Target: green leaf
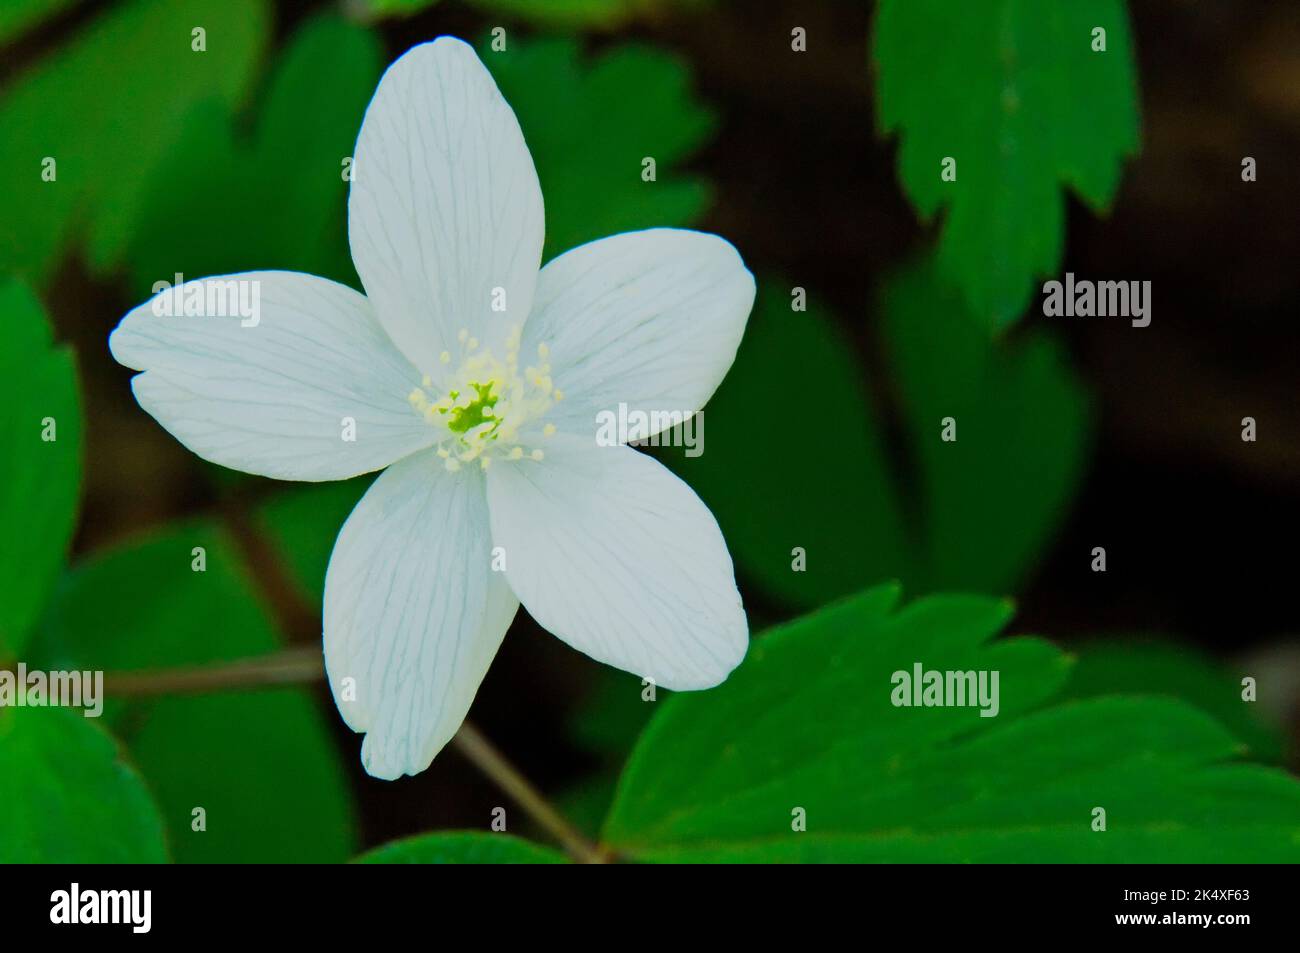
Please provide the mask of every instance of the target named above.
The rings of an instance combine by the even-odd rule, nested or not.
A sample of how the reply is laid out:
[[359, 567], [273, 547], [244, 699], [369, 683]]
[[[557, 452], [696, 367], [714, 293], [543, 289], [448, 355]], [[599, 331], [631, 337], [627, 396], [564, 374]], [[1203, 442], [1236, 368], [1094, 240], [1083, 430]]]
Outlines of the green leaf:
[[76, 0], [7, 0], [0, 8], [0, 45], [5, 43], [31, 28], [43, 20], [71, 6]]
[[38, 301], [26, 287], [15, 281], [0, 282], [0, 315], [6, 341], [0, 352], [0, 456], [5, 462], [5, 477], [0, 489], [0, 659], [19, 654], [64, 562], [76, 519], [81, 473], [82, 422], [74, 359], [70, 348], [53, 346], [51, 328]]
[[[7, 185], [5, 214], [0, 221], [0, 269], [14, 270], [37, 281], [46, 278], [74, 235], [83, 236], [91, 266], [101, 273], [117, 265], [130, 240], [139, 206], [158, 187], [152, 178], [159, 161], [170, 150], [181, 124], [175, 121], [200, 102], [211, 101], [230, 109], [246, 90], [269, 33], [269, 14], [264, 0], [178, 0], [165, 4], [139, 0], [101, 15], [68, 46], [16, 79], [0, 103], [0, 177]], [[205, 28], [207, 52], [192, 51], [191, 29]], [[177, 232], [205, 227], [207, 223], [184, 219], [172, 224]], [[54, 181], [44, 181], [45, 158], [56, 160]]]
[[79, 711], [60, 708], [0, 708], [0, 863], [161, 863], [167, 860], [161, 819], [139, 775], [124, 762], [114, 740]]
[[[896, 487], [877, 418], [868, 405], [853, 347], [823, 310], [810, 301], [807, 312], [792, 311], [789, 286], [760, 281], [758, 298], [734, 365], [704, 412], [703, 453], [692, 459], [676, 448], [661, 451], [660, 458], [692, 486], [717, 517], [729, 548], [743, 572], [764, 591], [789, 604], [811, 607], [860, 588], [865, 583], [908, 573], [909, 558]], [[805, 550], [806, 570], [792, 572], [795, 547]]]
[[[588, 28], [610, 30], [620, 27], [637, 18], [661, 14], [674, 8], [696, 8], [705, 6], [709, 0], [544, 0], [467, 0], [470, 4], [485, 13], [520, 19], [543, 28], [568, 29]], [[437, 6], [442, 0], [358, 0], [357, 5], [362, 15], [369, 17], [410, 16]]]
[[360, 0], [352, 7], [357, 15], [363, 18], [400, 16], [405, 17], [415, 15], [438, 5], [442, 0]]
[[[532, 0], [468, 0], [472, 5], [487, 13], [522, 19], [542, 28], [569, 29], [588, 28], [606, 30], [613, 30], [639, 18], [661, 17], [677, 8], [696, 9], [706, 6], [709, 0], [548, 0], [544, 4]], [[407, 0], [395, 0], [400, 4]]]
[[[1241, 747], [1218, 723], [1188, 705], [1168, 699], [1119, 697], [1056, 703], [1069, 671], [1066, 657], [1046, 642], [1029, 638], [991, 640], [1011, 615], [1009, 603], [971, 596], [935, 595], [897, 610], [897, 588], [879, 587], [757, 638], [746, 661], [723, 685], [709, 692], [676, 694], [659, 711], [630, 760], [605, 827], [605, 844], [634, 859], [663, 861], [1116, 862], [1300, 861], [1300, 784], [1280, 771], [1233, 762]], [[999, 714], [983, 718], [979, 707], [894, 707], [895, 672], [911, 672], [917, 662], [927, 670], [999, 672]], [[806, 832], [792, 830], [796, 807], [806, 811]], [[1106, 810], [1106, 831], [1092, 830], [1096, 807]]]
[[[1136, 153], [1140, 137], [1134, 59], [1123, 0], [1010, 0], [957, 4], [941, 0], [882, 0], [877, 13], [873, 50], [877, 73], [877, 106], [881, 131], [900, 133], [899, 174], [908, 195], [923, 218], [948, 208], [939, 249], [940, 265], [961, 290], [979, 322], [996, 331], [1012, 322], [1027, 308], [1035, 279], [1055, 273], [1061, 262], [1067, 185], [1094, 210], [1106, 209], [1117, 190], [1123, 159]], [[956, 181], [942, 181], [941, 164], [946, 157], [956, 159]], [[1106, 30], [1106, 52], [1092, 51], [1094, 27]]]
[[569, 862], [563, 855], [553, 850], [507, 834], [462, 831], [423, 834], [389, 843], [366, 853], [355, 859], [357, 863], [374, 864], [560, 864]]
[[645, 689], [642, 678], [608, 666], [601, 666], [594, 674], [593, 683], [587, 694], [567, 718], [569, 736], [583, 749], [599, 756], [614, 759], [622, 758], [629, 751], [658, 704], [672, 694], [667, 690], [656, 686], [654, 700], [644, 699]]
[[[538, 172], [545, 202], [547, 259], [585, 242], [624, 231], [657, 226], [683, 226], [697, 221], [710, 201], [711, 187], [703, 178], [679, 169], [711, 136], [717, 124], [713, 111], [694, 98], [688, 66], [674, 55], [640, 44], [622, 44], [591, 58], [581, 56], [577, 41], [567, 38], [520, 40], [512, 36], [505, 52], [493, 52], [485, 41], [479, 52], [519, 120]], [[643, 158], [656, 160], [656, 182], [642, 181]]]
[[[1085, 392], [1054, 338], [1045, 332], [994, 342], [978, 331], [963, 303], [926, 260], [891, 278], [880, 298], [885, 342], [904, 439], [902, 456], [889, 453], [880, 424], [861, 383], [863, 371], [852, 344], [812, 299], [806, 312], [792, 311], [789, 286], [764, 280], [735, 363], [704, 412], [703, 453], [692, 459], [674, 447], [660, 452], [661, 459], [692, 485], [714, 512], [743, 577], [789, 606], [812, 607], [884, 579], [898, 578], [922, 593], [950, 587], [999, 594], [1019, 586], [1059, 526], [1078, 487], [1089, 441], [1090, 417]], [[957, 421], [957, 441], [942, 441], [942, 419], [951, 415]], [[793, 572], [794, 548], [804, 549], [805, 569]]]
[[[317, 702], [302, 688], [277, 688], [143, 700], [114, 706], [106, 714], [159, 797], [176, 859], [189, 862], [328, 862], [345, 860], [353, 850], [350, 800], [343, 771]], [[177, 525], [164, 534], [106, 552], [77, 567], [60, 586], [34, 649], [48, 668], [142, 670], [201, 665], [248, 658], [277, 650], [280, 640], [245, 576], [236, 549], [220, 528], [202, 521]], [[206, 811], [206, 831], [192, 830], [194, 808]], [[196, 546], [204, 549], [205, 571], [194, 571]]]
[[[1044, 330], [996, 342], [981, 333], [958, 296], [928, 259], [900, 272], [886, 286], [881, 297], [885, 342], [896, 382], [917, 479], [910, 480], [922, 500], [916, 577], [908, 582], [925, 591], [956, 589], [996, 593], [1016, 589], [1061, 523], [1078, 488], [1087, 458], [1091, 424], [1086, 394], [1057, 340]], [[956, 441], [943, 441], [943, 419], [954, 418]]]
[[373, 480], [371, 475], [344, 481], [304, 485], [287, 489], [269, 498], [257, 512], [257, 523], [287, 568], [303, 600], [318, 607], [323, 599], [325, 574], [334, 544], [344, 523]]
[[[189, 277], [269, 269], [296, 270], [358, 285], [348, 251], [345, 220], [347, 183], [343, 178], [343, 160], [350, 157], [365, 109], [381, 73], [382, 51], [373, 34], [326, 13], [306, 21], [291, 38], [258, 102], [257, 121], [248, 137], [237, 137], [227, 109], [215, 101], [191, 114], [178, 142], [161, 164], [144, 205], [129, 256], [139, 293], [150, 293], [154, 282], [180, 272]], [[205, 223], [202, 228], [177, 228], [184, 221]]]
[[1217, 719], [1246, 749], [1251, 758], [1268, 763], [1282, 763], [1286, 758], [1287, 741], [1282, 729], [1259, 714], [1255, 702], [1243, 701], [1241, 679], [1246, 672], [1232, 672], [1223, 665], [1187, 646], [1151, 640], [1147, 637], [1113, 638], [1089, 643], [1081, 648], [1064, 695], [1068, 698], [1090, 698], [1102, 695], [1127, 692], [1172, 697], [1191, 704]]

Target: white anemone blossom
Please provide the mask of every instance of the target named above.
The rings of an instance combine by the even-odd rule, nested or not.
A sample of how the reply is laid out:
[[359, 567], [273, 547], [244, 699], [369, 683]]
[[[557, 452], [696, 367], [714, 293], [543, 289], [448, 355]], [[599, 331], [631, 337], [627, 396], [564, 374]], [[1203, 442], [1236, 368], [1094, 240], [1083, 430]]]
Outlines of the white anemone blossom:
[[367, 109], [355, 150], [348, 206], [348, 241], [366, 295], [322, 278], [292, 272], [257, 272], [185, 282], [181, 294], [251, 285], [258, 293], [259, 319], [176, 313], [151, 300], [129, 312], [109, 339], [115, 360], [139, 372], [131, 382], [138, 403], [193, 453], [225, 467], [283, 480], [340, 480], [385, 468], [342, 526], [324, 580], [323, 647], [330, 684], [342, 716], [364, 739], [361, 758], [368, 773], [384, 779], [422, 772], [458, 729], [520, 603], [544, 627], [581, 652], [670, 689], [703, 689], [720, 683], [745, 655], [749, 634], [728, 550], [713, 516], [693, 491], [653, 459], [626, 445], [597, 445], [597, 415], [619, 404], [649, 410], [696, 411], [709, 399], [734, 359], [754, 297], [754, 280], [730, 243], [689, 229], [654, 229], [617, 235], [578, 247], [542, 266], [543, 202], [536, 171], [513, 112], [471, 47], [445, 36], [409, 50], [386, 71]]

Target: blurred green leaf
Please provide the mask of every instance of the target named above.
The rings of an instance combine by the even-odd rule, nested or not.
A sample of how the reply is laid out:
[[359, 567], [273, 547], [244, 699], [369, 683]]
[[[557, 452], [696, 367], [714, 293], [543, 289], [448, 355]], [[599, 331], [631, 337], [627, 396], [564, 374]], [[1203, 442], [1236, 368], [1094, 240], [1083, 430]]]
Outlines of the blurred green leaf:
[[[1066, 185], [1095, 210], [1107, 208], [1117, 189], [1124, 157], [1136, 154], [1140, 138], [1135, 70], [1124, 0], [998, 0], [985, 4], [954, 4], [945, 0], [882, 0], [876, 16], [873, 55], [877, 70], [876, 97], [882, 132], [901, 134], [898, 163], [902, 184], [921, 216], [930, 218], [946, 205], [948, 211], [939, 248], [940, 265], [961, 290], [978, 320], [990, 330], [1011, 324], [1027, 307], [1036, 278], [1056, 273], [1062, 257]], [[1094, 52], [1092, 30], [1098, 26], [1106, 31], [1106, 52]], [[941, 180], [941, 161], [956, 159], [956, 181]]]
[[334, 544], [344, 523], [373, 480], [374, 476], [363, 476], [347, 481], [303, 485], [289, 488], [269, 498], [257, 512], [257, 523], [284, 563], [304, 600], [319, 608], [323, 599], [325, 573]]
[[432, 8], [438, 5], [442, 0], [356, 0], [352, 8], [363, 17], [411, 16]]
[[467, 0], [470, 4], [487, 13], [522, 19], [540, 27], [563, 29], [591, 28], [608, 30], [617, 28], [637, 19], [663, 16], [681, 8], [698, 8], [706, 6], [709, 0], [548, 0], [540, 3], [535, 0]]
[[361, 855], [355, 862], [370, 864], [561, 864], [569, 862], [563, 855], [553, 850], [507, 834], [462, 831], [423, 834], [392, 842]]
[[[980, 597], [936, 595], [896, 610], [898, 590], [886, 585], [758, 637], [744, 663], [716, 690], [675, 695], [659, 710], [629, 762], [605, 829], [605, 844], [637, 859], [664, 861], [1109, 862], [1297, 861], [1300, 857], [1300, 783], [1279, 770], [1232, 762], [1242, 748], [1219, 724], [1190, 706], [1170, 699], [1117, 697], [1054, 704], [1068, 675], [1068, 659], [1045, 641], [1025, 638], [991, 640], [1011, 616], [1010, 604]], [[978, 707], [894, 707], [894, 672], [912, 672], [916, 662], [929, 671], [998, 671], [1000, 708], [996, 717], [982, 718]], [[1091, 830], [1095, 807], [1106, 809], [1106, 831]], [[806, 811], [806, 832], [791, 830], [794, 809]]]
[[304, 22], [289, 41], [269, 81], [250, 136], [237, 138], [226, 105], [214, 101], [191, 113], [177, 144], [162, 162], [143, 206], [130, 254], [138, 294], [151, 294], [153, 283], [181, 273], [189, 277], [268, 269], [296, 270], [359, 286], [348, 250], [345, 222], [347, 183], [343, 178], [343, 160], [350, 157], [366, 106], [377, 84], [383, 61], [379, 41], [369, 32], [327, 13]]
[[[704, 412], [703, 453], [692, 459], [675, 447], [661, 452], [659, 457], [692, 486], [717, 517], [729, 548], [743, 571], [781, 602], [811, 607], [860, 588], [865, 583], [905, 574], [910, 566], [897, 492], [878, 423], [867, 402], [852, 345], [812, 301], [805, 312], [791, 311], [790, 289], [775, 282], [760, 282], [758, 299], [734, 365]], [[791, 571], [796, 546], [806, 551], [806, 571]]]
[[[886, 286], [881, 297], [885, 341], [908, 434], [908, 447], [919, 478], [909, 481], [922, 500], [915, 586], [924, 591], [955, 589], [997, 593], [1016, 589], [1062, 520], [1081, 482], [1091, 426], [1086, 394], [1055, 338], [1040, 330], [1015, 339], [992, 342], [978, 329], [957, 293], [945, 284], [933, 264], [926, 260], [897, 274]], [[944, 417], [956, 420], [956, 441], [946, 442], [941, 439]]]
[[[158, 188], [152, 177], [182, 126], [176, 121], [199, 102], [210, 101], [232, 108], [246, 90], [267, 39], [270, 23], [265, 0], [177, 0], [164, 4], [139, 0], [104, 13], [64, 48], [14, 80], [0, 102], [0, 178], [8, 185], [5, 214], [0, 220], [0, 269], [11, 269], [37, 282], [46, 278], [74, 235], [84, 234], [90, 265], [99, 272], [116, 266], [128, 244], [142, 200]], [[199, 26], [206, 30], [206, 53], [192, 50], [191, 31]], [[176, 230], [204, 229], [213, 223], [182, 218], [172, 224]], [[44, 181], [45, 158], [56, 160], [56, 179]]]
[[1109, 639], [1086, 644], [1080, 650], [1063, 698], [1090, 698], [1106, 694], [1127, 693], [1165, 696], [1185, 701], [1213, 716], [1244, 744], [1250, 757], [1268, 763], [1282, 763], [1286, 753], [1286, 739], [1282, 729], [1259, 714], [1255, 704], [1242, 699], [1241, 673], [1231, 673], [1222, 665], [1188, 646], [1135, 637], [1131, 639]]
[[629, 750], [659, 704], [672, 693], [656, 685], [654, 701], [646, 700], [643, 696], [646, 690], [639, 677], [608, 666], [601, 666], [595, 673], [592, 688], [568, 717], [569, 734], [576, 743], [591, 753], [610, 758], [622, 758]]
[[77, 0], [6, 0], [0, 7], [0, 44], [5, 43], [38, 24], [41, 21], [71, 6]]
[[0, 315], [6, 343], [0, 350], [0, 455], [5, 460], [6, 474], [0, 489], [0, 659], [18, 655], [63, 565], [76, 520], [81, 474], [82, 422], [74, 359], [70, 348], [53, 346], [51, 328], [39, 303], [27, 288], [15, 281], [0, 281]]
[[[741, 571], [784, 604], [811, 608], [875, 582], [896, 577], [922, 593], [950, 587], [996, 594], [1016, 590], [1060, 523], [1082, 477], [1090, 428], [1086, 394], [1054, 339], [1044, 332], [1012, 340], [989, 340], [972, 321], [959, 296], [945, 285], [932, 264], [923, 261], [895, 275], [881, 296], [885, 340], [905, 439], [901, 461], [890, 453], [861, 383], [862, 371], [854, 346], [812, 300], [806, 312], [791, 311], [790, 289], [775, 281], [761, 281], [758, 301], [733, 367], [704, 412], [703, 453], [692, 459], [673, 447], [659, 457], [692, 485], [714, 512]], [[957, 418], [957, 441], [941, 441], [942, 418]], [[806, 569], [792, 570], [794, 547], [804, 548]]]
[[0, 708], [0, 863], [162, 863], [167, 859], [161, 818], [138, 774], [123, 760], [114, 740], [78, 710], [59, 708]]
[[[622, 26], [635, 19], [663, 14], [677, 8], [698, 8], [706, 5], [710, 0], [541, 0], [465, 0], [484, 13], [520, 19], [537, 26], [559, 29], [591, 28], [608, 30]], [[442, 0], [357, 0], [357, 7], [365, 17], [411, 16], [437, 6]]]
[[[350, 799], [343, 772], [319, 708], [304, 688], [279, 688], [142, 700], [114, 706], [106, 715], [157, 793], [177, 860], [191, 862], [327, 862], [345, 860], [353, 851]], [[252, 589], [231, 541], [214, 524], [198, 522], [176, 525], [162, 535], [109, 551], [75, 568], [58, 589], [34, 649], [47, 667], [116, 670], [158, 669], [230, 661], [269, 653], [281, 646], [274, 627]], [[193, 808], [205, 809], [207, 831], [191, 830]], [[195, 546], [205, 549], [206, 571], [193, 571]]]
[[[671, 54], [640, 44], [620, 44], [589, 59], [581, 55], [577, 41], [569, 38], [519, 40], [512, 37], [505, 52], [493, 52], [485, 41], [479, 52], [518, 118], [538, 172], [545, 203], [547, 259], [585, 242], [624, 231], [655, 226], [683, 226], [697, 221], [710, 201], [711, 187], [703, 178], [678, 169], [712, 134], [717, 123], [713, 111], [694, 97], [688, 65]], [[642, 159], [655, 158], [657, 181], [642, 181]]]

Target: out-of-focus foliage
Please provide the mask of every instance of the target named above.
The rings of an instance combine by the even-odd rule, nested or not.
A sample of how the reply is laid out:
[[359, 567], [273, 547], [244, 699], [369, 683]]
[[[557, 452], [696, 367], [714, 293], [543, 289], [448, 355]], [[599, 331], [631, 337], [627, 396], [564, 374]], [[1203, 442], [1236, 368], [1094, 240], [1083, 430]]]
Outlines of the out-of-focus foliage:
[[[714, 513], [742, 573], [782, 602], [810, 607], [862, 587], [863, 583], [910, 575], [898, 490], [889, 465], [878, 416], [869, 405], [852, 344], [815, 302], [804, 312], [792, 311], [789, 288], [764, 280], [735, 363], [704, 411], [703, 454], [691, 459], [675, 448], [663, 451], [660, 458], [693, 486]], [[792, 572], [793, 548], [805, 549], [806, 571]]]
[[62, 566], [76, 520], [81, 470], [82, 421], [73, 356], [69, 348], [53, 346], [51, 328], [39, 303], [27, 288], [15, 281], [0, 281], [0, 319], [5, 339], [0, 351], [0, 459], [4, 460], [5, 474], [0, 486], [0, 659], [16, 656], [24, 647], [30, 630]]
[[[633, 753], [605, 828], [605, 843], [640, 860], [753, 861], [1163, 862], [1300, 861], [1300, 783], [1279, 770], [1234, 762], [1243, 751], [1240, 741], [1204, 713], [1169, 698], [1108, 697], [1060, 702], [1070, 663], [1059, 650], [1036, 638], [992, 639], [1012, 614], [1009, 603], [977, 597], [937, 595], [896, 610], [898, 588], [885, 585], [759, 637], [745, 662], [723, 685], [707, 693], [679, 693], [664, 703]], [[894, 672], [911, 672], [918, 662], [928, 670], [999, 672], [1000, 711], [984, 719], [978, 707], [895, 707], [891, 699]], [[1093, 830], [1094, 808], [1106, 810], [1106, 830]], [[791, 830], [796, 808], [805, 811], [806, 831]]]
[[1069, 698], [1086, 698], [1119, 693], [1165, 696], [1179, 699], [1194, 705], [1221, 722], [1246, 746], [1245, 754], [1254, 760], [1272, 763], [1282, 762], [1286, 751], [1286, 739], [1280, 728], [1260, 715], [1256, 704], [1243, 701], [1241, 679], [1247, 672], [1232, 673], [1189, 646], [1150, 640], [1139, 635], [1120, 639], [1113, 637], [1089, 644], [1080, 651], [1063, 696]]
[[258, 512], [258, 523], [288, 569], [301, 597], [311, 605], [319, 607], [323, 598], [325, 573], [333, 546], [346, 519], [371, 483], [371, 477], [360, 477], [349, 481], [309, 485], [291, 489], [275, 495], [262, 505]]
[[[1085, 467], [1090, 420], [1086, 393], [1055, 336], [1037, 328], [1015, 339], [990, 343], [971, 320], [958, 295], [945, 285], [931, 261], [902, 271], [885, 286], [880, 301], [884, 339], [915, 470], [907, 485], [919, 493], [922, 531], [916, 555], [919, 587], [924, 590], [957, 589], [996, 593], [1013, 592], [1044, 550], [1078, 488]], [[954, 418], [956, 439], [948, 443], [941, 439], [943, 418]]]
[[[694, 486], [715, 513], [742, 572], [791, 605], [811, 607], [886, 578], [900, 578], [917, 590], [960, 589], [1000, 594], [1017, 588], [1061, 520], [1080, 479], [1090, 421], [1083, 389], [1054, 339], [1041, 331], [1015, 341], [989, 341], [928, 261], [897, 274], [881, 296], [884, 345], [890, 359], [906, 444], [906, 468], [897, 472], [881, 431], [880, 416], [869, 407], [852, 347], [815, 303], [805, 312], [791, 311], [790, 289], [765, 281], [735, 364], [705, 412], [704, 453], [693, 460], [670, 448], [661, 457]], [[941, 440], [945, 417], [956, 418], [956, 441]], [[805, 550], [806, 569], [792, 572], [795, 547]], [[745, 493], [735, 491], [736, 475], [744, 473]]]
[[[672, 54], [642, 44], [622, 44], [589, 58], [582, 55], [576, 39], [511, 39], [505, 52], [493, 52], [486, 41], [479, 52], [517, 116], [540, 177], [546, 216], [546, 259], [585, 242], [627, 230], [658, 226], [682, 226], [696, 222], [709, 202], [712, 187], [701, 177], [678, 169], [710, 137], [717, 123], [713, 110], [694, 98], [688, 66]], [[656, 180], [642, 181], [643, 158], [656, 160]]]
[[[7, 185], [4, 216], [0, 216], [0, 270], [14, 271], [36, 282], [47, 277], [60, 254], [77, 240], [95, 270], [106, 271], [120, 265], [141, 208], [157, 186], [152, 177], [160, 161], [180, 138], [182, 126], [172, 120], [206, 100], [230, 109], [244, 96], [266, 44], [271, 20], [263, 0], [177, 0], [163, 4], [140, 0], [107, 10], [70, 43], [12, 81], [0, 100], [0, 177]], [[191, 31], [200, 24], [206, 32], [206, 52], [193, 50]], [[208, 228], [208, 222], [182, 218], [173, 229]], [[53, 159], [56, 179], [46, 182], [47, 159]]]
[[[684, 9], [705, 7], [712, 0], [464, 0], [471, 6], [485, 13], [521, 20], [538, 27], [560, 29], [612, 29], [622, 26], [635, 19], [652, 17]], [[443, 0], [354, 0], [354, 8], [366, 17], [409, 16], [438, 5]]]
[[[195, 862], [340, 861], [351, 855], [353, 844], [350, 800], [341, 767], [319, 709], [304, 688], [271, 688], [239, 692], [167, 697], [114, 706], [106, 715], [159, 799], [176, 859]], [[174, 525], [167, 533], [137, 544], [107, 551], [71, 571], [55, 594], [32, 655], [49, 668], [140, 670], [209, 664], [266, 654], [281, 646], [273, 625], [254, 593], [234, 547], [221, 530], [205, 522]], [[192, 810], [200, 806], [206, 811], [206, 831], [192, 831]], [[205, 571], [194, 571], [196, 546], [204, 549]]]
[[[997, 330], [1018, 319], [1030, 299], [1035, 278], [1057, 272], [1063, 250], [1066, 185], [1096, 210], [1108, 207], [1118, 187], [1123, 159], [1136, 152], [1140, 138], [1134, 61], [1124, 0], [997, 0], [987, 3], [953, 3], [948, 0], [881, 0], [876, 17], [873, 46], [879, 123], [882, 131], [900, 133], [898, 163], [901, 182], [921, 216], [928, 218], [948, 208], [939, 249], [941, 267], [963, 292], [976, 319], [987, 328]], [[940, 178], [943, 159], [956, 159], [956, 181]], [[1093, 28], [1105, 29], [1105, 52], [1093, 52]]]
[[139, 775], [121, 759], [116, 742], [78, 710], [51, 708], [0, 708], [0, 863], [103, 863], [162, 862], [166, 860], [162, 822]]
[[214, 99], [189, 115], [178, 141], [161, 163], [143, 203], [130, 255], [137, 295], [148, 295], [155, 281], [170, 280], [177, 271], [189, 277], [266, 269], [302, 271], [357, 285], [346, 242], [344, 160], [350, 158], [365, 108], [380, 75], [383, 56], [376, 36], [329, 14], [304, 22], [278, 57], [265, 91], [257, 100], [256, 119], [248, 136], [238, 135], [227, 105]]
[[0, 44], [4, 44], [32, 28], [45, 19], [71, 6], [76, 0], [6, 0], [0, 7]]
[[506, 834], [465, 831], [446, 831], [415, 836], [386, 844], [357, 858], [358, 863], [378, 864], [562, 864], [568, 861], [558, 852]]

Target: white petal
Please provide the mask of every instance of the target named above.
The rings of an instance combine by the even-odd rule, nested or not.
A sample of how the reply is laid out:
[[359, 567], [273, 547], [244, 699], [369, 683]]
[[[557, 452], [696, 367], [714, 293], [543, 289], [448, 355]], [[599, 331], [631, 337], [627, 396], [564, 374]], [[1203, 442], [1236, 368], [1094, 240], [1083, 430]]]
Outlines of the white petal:
[[[446, 37], [411, 49], [387, 69], [365, 114], [355, 152], [348, 207], [351, 250], [359, 274], [385, 328], [404, 353], [426, 373], [438, 378], [442, 350], [457, 354], [457, 332], [464, 327], [486, 344], [498, 343], [511, 324], [522, 326], [529, 312], [543, 245], [543, 204], [535, 169], [514, 114], [471, 47], [456, 39]], [[494, 289], [503, 289], [505, 311], [492, 310]]]
[[[202, 458], [237, 470], [282, 479], [316, 481], [346, 478], [378, 469], [430, 444], [437, 435], [406, 402], [411, 389], [419, 383], [419, 374], [386, 337], [366, 299], [350, 288], [318, 277], [290, 272], [254, 272], [189, 281], [129, 311], [109, 339], [115, 360], [142, 373], [131, 384], [139, 404], [184, 445]], [[205, 307], [216, 305], [222, 316], [187, 316], [170, 313], [193, 292], [204, 294]], [[255, 309], [233, 306], [232, 291]]]
[[339, 710], [352, 730], [367, 733], [362, 750], [363, 766], [374, 777], [390, 779], [423, 771], [458, 729], [519, 605], [500, 571], [492, 571], [488, 520], [482, 473], [472, 467], [451, 475], [431, 450], [399, 462], [379, 476], [347, 520], [334, 547], [327, 571], [324, 602], [324, 647], [328, 676]]
[[619, 403], [626, 403], [629, 410], [693, 412], [702, 408], [731, 366], [754, 300], [754, 282], [735, 249], [717, 236], [680, 229], [656, 229], [621, 234], [581, 246], [549, 262], [540, 274], [534, 310], [524, 330], [524, 356], [531, 360], [539, 343], [548, 344], [554, 384], [565, 394], [550, 416], [561, 431], [587, 436], [595, 434], [595, 415], [604, 409], [617, 413]]
[[546, 446], [546, 459], [496, 466], [488, 471], [488, 498], [494, 541], [504, 548], [508, 581], [521, 602], [541, 625], [589, 656], [672, 689], [701, 689], [718, 684], [742, 660], [747, 644], [747, 624], [726, 545], [710, 512], [690, 488], [653, 459], [625, 446], [599, 448], [557, 435]]

